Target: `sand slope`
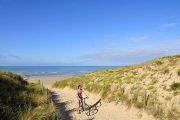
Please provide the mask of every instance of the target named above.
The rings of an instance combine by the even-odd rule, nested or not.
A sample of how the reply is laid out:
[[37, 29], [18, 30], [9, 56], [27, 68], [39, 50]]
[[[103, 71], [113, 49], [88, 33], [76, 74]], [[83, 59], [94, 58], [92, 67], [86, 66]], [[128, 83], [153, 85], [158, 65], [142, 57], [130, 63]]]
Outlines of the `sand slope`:
[[[142, 64], [129, 66], [124, 67], [110, 70], [105, 70], [92, 72], [87, 74], [72, 77], [61, 82], [57, 82], [54, 86], [58, 88], [70, 87], [76, 89], [79, 84], [83, 85], [85, 90], [94, 93], [101, 94], [101, 97], [108, 101], [121, 101], [125, 103], [129, 106], [133, 105], [140, 109], [144, 109], [146, 106], [146, 111], [154, 116], [158, 119], [179, 120], [180, 116], [180, 59], [180, 55], [176, 55], [174, 56], [170, 56], [159, 58], [146, 62]], [[145, 102], [146, 100], [146, 104], [144, 104]]]

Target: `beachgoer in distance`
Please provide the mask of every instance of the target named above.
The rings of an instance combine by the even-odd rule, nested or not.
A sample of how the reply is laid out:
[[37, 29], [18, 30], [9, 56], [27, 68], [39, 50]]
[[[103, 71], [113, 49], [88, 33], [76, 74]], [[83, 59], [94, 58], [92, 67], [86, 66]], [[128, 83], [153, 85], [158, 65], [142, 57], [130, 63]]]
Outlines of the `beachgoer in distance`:
[[78, 104], [78, 112], [80, 115], [81, 111], [81, 103], [83, 107], [84, 105], [83, 106], [84, 101], [83, 103], [83, 98], [88, 98], [88, 97], [84, 91], [83, 92], [82, 85], [78, 85], [78, 88], [76, 96]]

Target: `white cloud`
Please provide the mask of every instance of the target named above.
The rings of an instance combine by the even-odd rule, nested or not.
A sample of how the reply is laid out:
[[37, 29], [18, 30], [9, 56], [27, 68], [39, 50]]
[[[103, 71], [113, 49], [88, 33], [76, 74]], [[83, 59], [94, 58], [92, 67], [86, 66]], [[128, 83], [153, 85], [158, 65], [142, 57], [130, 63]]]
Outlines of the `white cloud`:
[[170, 23], [166, 23], [161, 25], [161, 27], [165, 28], [169, 28], [177, 26], [177, 23], [172, 22]]
[[135, 36], [128, 38], [131, 40], [135, 42], [138, 42], [148, 40], [150, 37], [146, 35], [141, 35], [143, 36]]
[[[81, 57], [82, 62], [92, 65], [125, 65], [141, 63], [149, 60], [154, 58], [166, 56], [171, 55], [180, 54], [180, 41], [176, 40], [174, 43], [174, 40], [172, 40], [162, 43], [162, 45], [154, 46], [150, 48], [142, 49], [134, 49], [123, 51], [119, 49], [108, 49], [95, 53], [87, 54]], [[172, 44], [171, 45], [171, 46], [168, 45]]]
[[21, 57], [17, 56], [18, 55], [8, 54], [9, 55], [0, 54], [0, 60], [4, 60], [13, 59], [21, 59]]
[[19, 56], [12, 54], [0, 54], [0, 66], [3, 65], [3, 66], [6, 65], [13, 65], [15, 63], [21, 63], [22, 62], [22, 58]]

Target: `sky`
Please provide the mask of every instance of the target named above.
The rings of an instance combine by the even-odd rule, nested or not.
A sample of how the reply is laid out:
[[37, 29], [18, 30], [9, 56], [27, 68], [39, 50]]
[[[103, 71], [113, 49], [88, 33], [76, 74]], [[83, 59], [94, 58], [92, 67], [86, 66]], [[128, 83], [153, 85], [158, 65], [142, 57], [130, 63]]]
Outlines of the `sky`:
[[33, 66], [40, 65], [55, 66], [96, 66], [127, 65], [140, 63], [159, 57], [170, 55], [180, 54], [180, 0], [0, 0], [0, 66]]

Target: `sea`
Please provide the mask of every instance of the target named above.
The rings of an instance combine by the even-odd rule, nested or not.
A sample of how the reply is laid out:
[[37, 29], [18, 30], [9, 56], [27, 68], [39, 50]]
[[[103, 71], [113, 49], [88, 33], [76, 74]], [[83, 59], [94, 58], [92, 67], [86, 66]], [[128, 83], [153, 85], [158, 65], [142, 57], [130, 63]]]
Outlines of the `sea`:
[[0, 71], [6, 71], [11, 72], [22, 75], [22, 76], [27, 77], [57, 77], [68, 76], [79, 75], [88, 73], [96, 71], [110, 69], [118, 68], [121, 66], [0, 66]]

